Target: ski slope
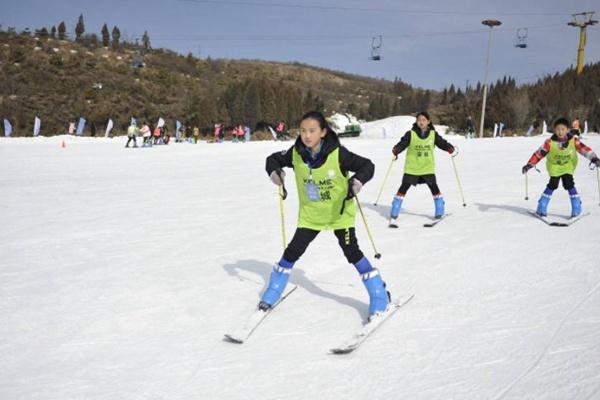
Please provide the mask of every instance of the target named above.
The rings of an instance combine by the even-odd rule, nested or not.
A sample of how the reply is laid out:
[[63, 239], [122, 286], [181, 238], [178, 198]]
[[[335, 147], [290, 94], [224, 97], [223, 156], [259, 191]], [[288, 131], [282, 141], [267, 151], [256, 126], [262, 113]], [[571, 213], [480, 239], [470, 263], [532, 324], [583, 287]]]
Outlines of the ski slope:
[[[463, 208], [449, 156], [437, 151], [437, 178], [452, 216], [434, 228], [422, 228], [433, 214], [433, 201], [425, 186], [410, 189], [398, 230], [387, 229], [389, 205], [402, 177], [403, 156], [394, 165], [379, 206], [373, 205], [391, 158], [391, 148], [402, 132], [395, 132], [387, 139], [342, 139], [348, 149], [370, 158], [376, 163], [376, 175], [359, 195], [381, 259], [375, 260], [363, 223], [357, 217], [357, 233], [362, 250], [380, 270], [393, 294], [415, 293], [415, 298], [352, 355], [336, 356], [326, 353], [358, 329], [366, 316], [368, 297], [353, 267], [347, 264], [332, 233], [322, 232], [295, 267], [290, 281], [299, 287], [242, 346], [222, 341], [223, 334], [237, 327], [254, 307], [282, 248], [277, 190], [263, 171], [266, 155], [291, 146], [291, 142], [254, 142], [243, 144], [175, 144], [147, 149], [123, 149], [126, 139], [66, 138], [66, 148], [59, 147], [63, 138], [0, 139], [0, 355], [0, 399], [35, 399], [479, 399], [600, 399], [600, 214], [596, 176], [581, 159], [575, 178], [588, 217], [567, 228], [550, 227], [528, 215], [547, 181], [547, 173], [529, 172], [530, 201], [525, 201], [521, 167], [543, 141], [543, 137], [466, 140], [451, 135], [446, 138], [461, 148], [456, 161], [468, 205]], [[288, 241], [294, 232], [297, 205], [292, 171], [288, 171], [289, 198], [285, 202], [285, 219]], [[553, 217], [571, 212], [567, 193], [560, 188], [549, 206]], [[600, 152], [600, 137], [592, 136], [583, 141]]]

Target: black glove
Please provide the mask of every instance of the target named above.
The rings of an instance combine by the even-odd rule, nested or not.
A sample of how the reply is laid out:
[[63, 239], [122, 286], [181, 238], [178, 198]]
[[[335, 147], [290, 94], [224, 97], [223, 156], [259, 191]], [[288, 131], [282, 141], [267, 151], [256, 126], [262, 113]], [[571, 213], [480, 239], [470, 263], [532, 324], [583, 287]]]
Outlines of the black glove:
[[596, 157], [591, 160], [591, 162], [598, 168], [600, 168], [600, 158]]
[[533, 165], [532, 165], [528, 163], [529, 164], [524, 165], [522, 168], [522, 173], [525, 174], [532, 168], [533, 168]]

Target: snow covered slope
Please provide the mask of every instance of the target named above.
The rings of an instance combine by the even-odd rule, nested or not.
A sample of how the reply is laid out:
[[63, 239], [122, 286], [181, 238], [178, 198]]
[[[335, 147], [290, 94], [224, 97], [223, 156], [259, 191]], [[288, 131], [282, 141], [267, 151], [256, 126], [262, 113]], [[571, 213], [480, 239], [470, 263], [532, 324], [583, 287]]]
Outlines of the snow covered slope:
[[[524, 179], [519, 170], [543, 139], [537, 138], [466, 140], [448, 136], [461, 150], [456, 160], [469, 206], [463, 209], [449, 156], [437, 151], [438, 179], [452, 217], [432, 229], [421, 227], [433, 213], [433, 202], [425, 186], [410, 189], [398, 230], [387, 229], [388, 206], [402, 176], [403, 157], [395, 163], [379, 206], [372, 206], [390, 161], [393, 140], [345, 139], [343, 143], [351, 150], [370, 158], [377, 164], [376, 176], [359, 194], [381, 258], [376, 261], [361, 219], [356, 219], [359, 242], [395, 294], [414, 292], [416, 297], [355, 353], [347, 356], [328, 356], [327, 350], [343, 341], [366, 318], [367, 294], [352, 266], [346, 263], [332, 233], [322, 232], [295, 267], [290, 281], [300, 286], [246, 343], [240, 346], [222, 341], [223, 334], [236, 326], [255, 307], [272, 267], [282, 252], [277, 191], [264, 172], [264, 157], [291, 144], [278, 142], [207, 144], [176, 144], [148, 149], [123, 149], [125, 139], [67, 139], [66, 148], [59, 147], [61, 139], [0, 139], [0, 399], [9, 399], [433, 399], [600, 399], [600, 214], [596, 176], [582, 159], [575, 178], [588, 216], [569, 228], [548, 227], [527, 214], [547, 182], [547, 174], [529, 173], [530, 201], [524, 201]], [[288, 171], [289, 198], [285, 203], [288, 240], [294, 232], [297, 203], [292, 171]], [[560, 188], [551, 203], [550, 213], [564, 215], [570, 211], [567, 193]], [[583, 140], [600, 151], [600, 136]]]
[[[361, 124], [362, 131], [360, 137], [368, 139], [384, 139], [394, 137], [397, 141], [406, 132], [410, 130], [415, 122], [415, 117], [411, 116], [395, 116], [384, 119], [368, 122]], [[437, 131], [442, 134], [446, 133], [448, 127], [444, 125], [434, 125]]]

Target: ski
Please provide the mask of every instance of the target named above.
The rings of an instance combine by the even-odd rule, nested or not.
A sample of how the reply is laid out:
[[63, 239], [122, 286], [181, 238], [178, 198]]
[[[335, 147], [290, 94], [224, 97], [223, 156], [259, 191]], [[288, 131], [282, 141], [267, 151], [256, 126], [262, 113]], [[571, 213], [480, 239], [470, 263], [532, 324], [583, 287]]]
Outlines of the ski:
[[451, 213], [446, 213], [448, 214], [444, 214], [441, 218], [435, 219], [430, 222], [423, 224], [424, 227], [433, 227], [437, 225], [440, 222], [444, 220], [452, 215]]
[[566, 227], [570, 226], [584, 217], [591, 214], [589, 212], [581, 214], [576, 217], [572, 217], [562, 220], [563, 221], [557, 220], [552, 220], [545, 216], [541, 216], [535, 212], [529, 211], [531, 215], [535, 216], [537, 218], [545, 223], [550, 226], [561, 227]]
[[263, 321], [268, 315], [272, 313], [274, 309], [292, 293], [297, 289], [297, 285], [289, 285], [280, 298], [269, 310], [265, 311], [257, 309], [252, 313], [242, 326], [232, 333], [225, 334], [225, 340], [234, 343], [240, 344], [244, 343]]
[[330, 354], [347, 354], [352, 352], [355, 350], [368, 338], [390, 317], [399, 309], [408, 303], [414, 297], [414, 293], [409, 295], [402, 297], [391, 303], [386, 311], [377, 315], [372, 318], [357, 332], [349, 339], [340, 346], [330, 349]]

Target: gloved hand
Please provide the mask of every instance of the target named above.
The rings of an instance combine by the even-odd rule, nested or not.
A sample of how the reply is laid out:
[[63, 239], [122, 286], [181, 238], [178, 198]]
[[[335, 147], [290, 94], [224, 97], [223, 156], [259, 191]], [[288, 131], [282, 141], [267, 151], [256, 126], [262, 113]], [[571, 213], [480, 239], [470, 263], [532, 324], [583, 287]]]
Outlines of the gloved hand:
[[270, 178], [273, 183], [278, 186], [279, 186], [283, 185], [285, 177], [285, 172], [282, 170], [275, 170], [270, 174]]
[[400, 152], [395, 146], [392, 150], [393, 155], [396, 156], [396, 160], [398, 155]]
[[456, 157], [457, 156], [459, 152], [458, 153], [458, 148], [452, 147], [448, 150], [448, 152], [452, 157]]
[[522, 167], [522, 173], [525, 174], [532, 168], [533, 168], [533, 165], [532, 165], [528, 163]]
[[360, 191], [361, 190], [363, 185], [358, 179], [354, 178], [353, 178], [350, 183], [351, 185], [351, 191], [353, 195], [357, 195]]
[[598, 168], [600, 168], [600, 158], [596, 157], [591, 160], [591, 162]]

